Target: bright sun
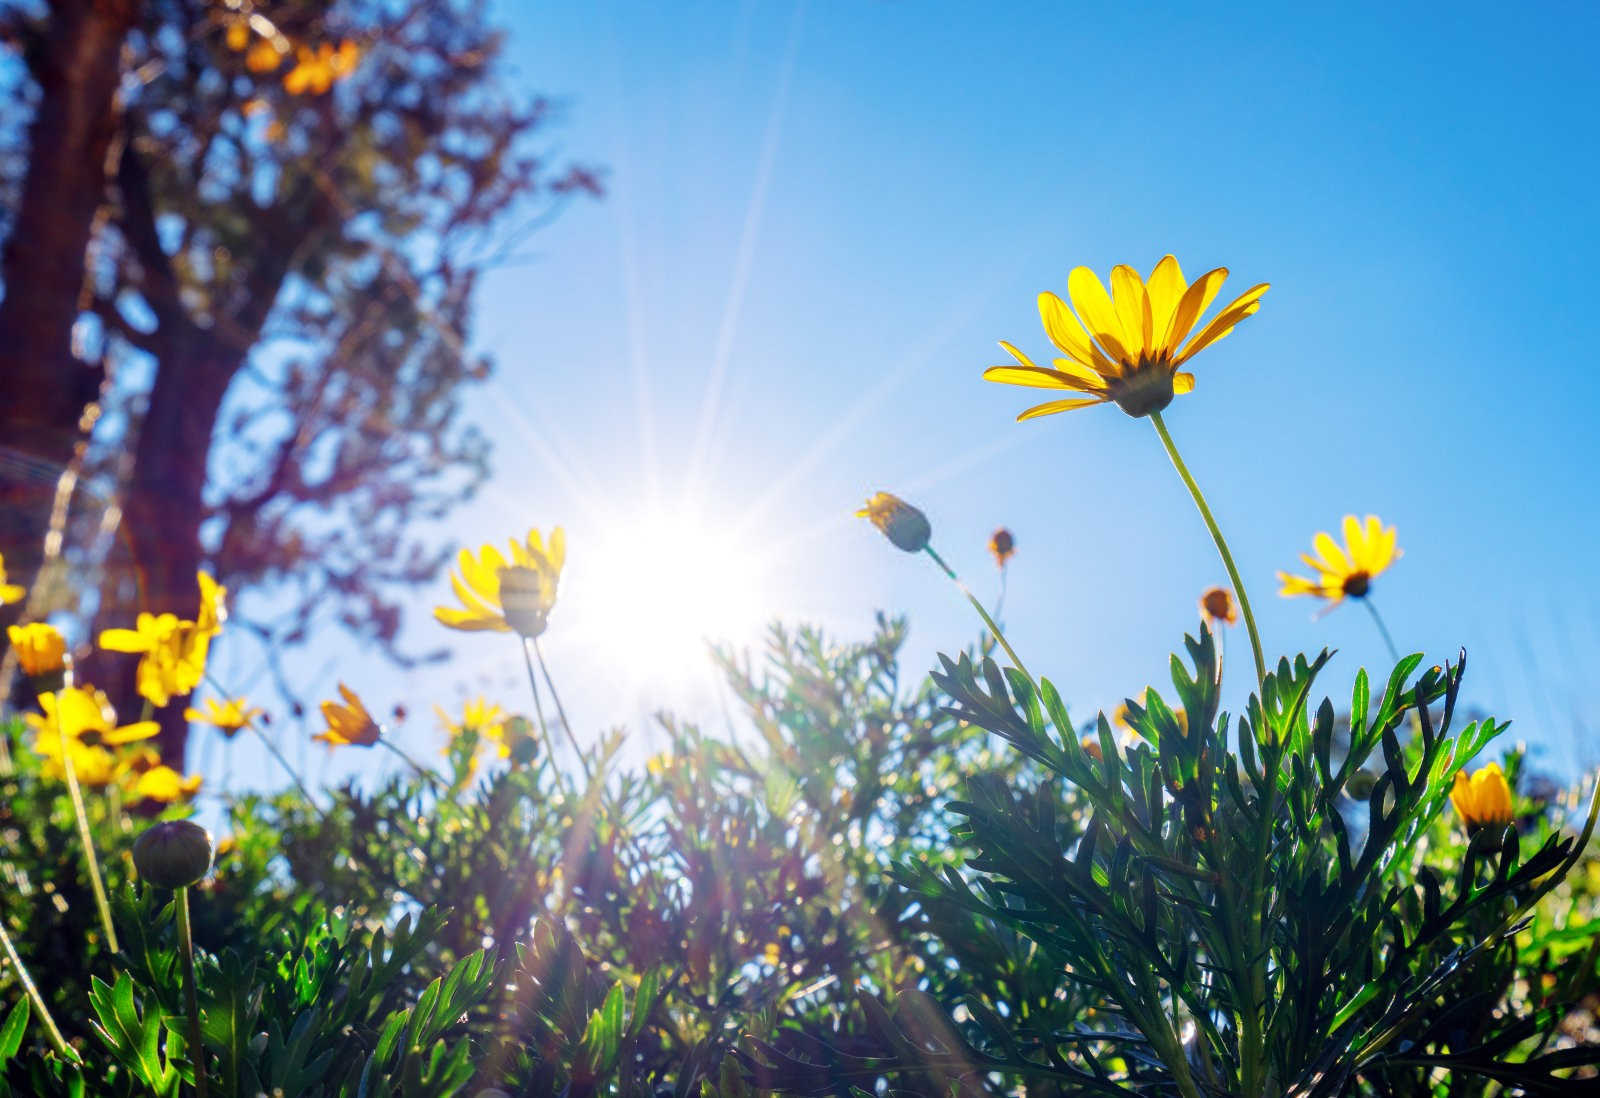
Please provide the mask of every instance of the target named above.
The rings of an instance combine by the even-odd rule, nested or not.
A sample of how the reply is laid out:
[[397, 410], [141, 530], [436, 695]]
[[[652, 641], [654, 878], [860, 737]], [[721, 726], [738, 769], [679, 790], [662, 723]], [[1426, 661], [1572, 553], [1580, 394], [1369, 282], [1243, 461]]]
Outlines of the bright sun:
[[715, 522], [689, 508], [658, 508], [620, 515], [596, 531], [591, 545], [569, 550], [570, 583], [564, 582], [563, 601], [581, 613], [584, 641], [597, 646], [633, 689], [685, 688], [711, 676], [706, 642], [723, 640], [741, 648], [748, 644], [775, 609], [763, 595], [761, 559], [733, 533], [728, 524]]

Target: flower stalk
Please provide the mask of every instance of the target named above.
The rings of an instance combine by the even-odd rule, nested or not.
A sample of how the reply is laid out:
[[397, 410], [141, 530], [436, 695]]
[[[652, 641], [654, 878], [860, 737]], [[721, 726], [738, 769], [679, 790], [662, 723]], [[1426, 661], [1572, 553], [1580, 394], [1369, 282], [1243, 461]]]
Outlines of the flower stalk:
[[180, 950], [184, 968], [184, 987], [185, 1003], [189, 1021], [191, 1051], [189, 1056], [194, 1067], [194, 1089], [199, 1098], [207, 1098], [208, 1093], [206, 1056], [198, 1000], [197, 980], [188, 900], [189, 886], [183, 886], [176, 890], [174, 901], [176, 911]]
[[1168, 455], [1181, 479], [1189, 491], [1213, 539], [1237, 596], [1251, 644], [1259, 685], [1264, 685], [1267, 672], [1256, 621], [1244, 584], [1227, 543], [1212, 513], [1200, 488], [1189, 471], [1164, 423], [1161, 413], [1151, 412], [1149, 417]]
[[71, 749], [66, 740], [58, 713], [52, 712], [51, 723], [60, 741], [62, 763], [80, 837], [84, 850], [91, 887], [110, 951], [115, 954], [120, 951], [87, 817], [85, 804], [77, 777]]
[[17, 951], [11, 938], [0, 919], [0, 946], [4, 951], [31, 1004], [43, 1023], [50, 1043], [57, 1053], [70, 1063], [81, 1063], [81, 1057], [65, 1040], [47, 1005]]
[[929, 545], [924, 545], [924, 550], [967, 598], [981, 617], [990, 631], [1016, 668], [1032, 682], [1036, 681], [1006, 639], [1000, 627], [974, 594], [937, 552]]

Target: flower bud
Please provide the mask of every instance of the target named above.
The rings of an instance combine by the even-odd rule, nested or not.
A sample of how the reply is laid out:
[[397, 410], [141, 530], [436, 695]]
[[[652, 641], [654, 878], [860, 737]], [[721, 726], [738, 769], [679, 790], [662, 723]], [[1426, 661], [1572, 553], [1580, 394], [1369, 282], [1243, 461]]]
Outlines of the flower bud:
[[140, 835], [132, 847], [133, 860], [140, 877], [154, 886], [169, 889], [185, 888], [204, 878], [211, 868], [213, 849], [211, 836], [203, 827], [189, 820], [175, 820], [156, 824]]
[[923, 512], [890, 493], [881, 491], [874, 494], [863, 508], [855, 512], [856, 516], [867, 518], [898, 548], [907, 552], [919, 552], [927, 548], [931, 537], [931, 525]]

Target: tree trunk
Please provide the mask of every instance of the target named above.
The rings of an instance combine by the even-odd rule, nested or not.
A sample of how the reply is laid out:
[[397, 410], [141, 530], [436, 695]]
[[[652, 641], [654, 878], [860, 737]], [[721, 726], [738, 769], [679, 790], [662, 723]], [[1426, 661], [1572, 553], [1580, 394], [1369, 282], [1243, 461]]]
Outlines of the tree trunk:
[[[242, 360], [207, 331], [185, 324], [162, 333], [159, 367], [139, 436], [134, 464], [124, 494], [118, 551], [102, 595], [106, 605], [100, 623], [130, 626], [137, 611], [170, 612], [193, 620], [198, 610], [197, 574], [205, 560], [199, 532], [206, 513], [207, 459], [220, 406]], [[95, 683], [107, 691], [123, 720], [132, 719], [140, 704], [135, 689], [136, 656], [97, 652], [88, 671]], [[156, 715], [162, 727], [156, 742], [164, 763], [184, 771], [187, 734], [183, 699], [176, 699]]]
[[79, 361], [73, 354], [72, 333], [84, 280], [85, 256], [97, 210], [105, 195], [107, 154], [117, 127], [114, 98], [120, 75], [121, 48], [138, 9], [137, 0], [51, 0], [46, 31], [32, 65], [40, 90], [39, 110], [29, 130], [27, 171], [11, 234], [0, 257], [6, 295], [0, 303], [0, 547], [12, 583], [31, 584], [39, 568], [56, 482], [80, 443], [85, 410], [97, 400], [101, 367]]

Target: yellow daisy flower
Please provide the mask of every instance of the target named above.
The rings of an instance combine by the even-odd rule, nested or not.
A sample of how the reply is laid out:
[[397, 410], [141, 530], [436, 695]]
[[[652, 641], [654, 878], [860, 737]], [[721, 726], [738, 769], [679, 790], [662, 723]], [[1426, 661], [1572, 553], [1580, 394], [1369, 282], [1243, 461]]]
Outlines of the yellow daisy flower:
[[508, 714], [497, 704], [487, 702], [486, 697], [480, 696], [464, 703], [460, 719], [453, 719], [442, 709], [435, 705], [435, 712], [444, 730], [453, 738], [468, 732], [476, 732], [482, 739], [498, 741], [503, 735]]
[[263, 38], [251, 45], [245, 57], [246, 68], [253, 73], [267, 73], [275, 70], [281, 65], [286, 53], [272, 38]]
[[1133, 417], [1162, 411], [1176, 395], [1192, 391], [1195, 377], [1179, 369], [1194, 355], [1228, 335], [1239, 322], [1257, 311], [1268, 284], [1255, 285], [1223, 308], [1191, 338], [1190, 334], [1215, 298], [1229, 272], [1217, 267], [1188, 284], [1175, 257], [1167, 255], [1156, 264], [1147, 282], [1131, 267], [1122, 264], [1112, 270], [1110, 294], [1093, 271], [1081, 265], [1070, 273], [1067, 286], [1073, 309], [1054, 293], [1040, 293], [1038, 306], [1048, 338], [1065, 357], [1053, 359], [1053, 368], [1040, 367], [1009, 342], [999, 343], [1016, 364], [991, 367], [983, 375], [986, 380], [1036, 388], [1074, 391], [1085, 395], [1038, 404], [1017, 416], [1019, 421], [1112, 401]]
[[483, 545], [476, 556], [468, 549], [459, 551], [459, 577], [453, 570], [450, 582], [462, 608], [436, 606], [434, 612], [436, 620], [450, 628], [466, 631], [514, 631], [527, 638], [537, 637], [546, 630], [548, 616], [556, 603], [559, 581], [565, 558], [565, 536], [562, 527], [555, 527], [547, 545], [537, 529], [530, 530], [525, 542], [511, 540], [509, 557], [503, 556], [494, 545]]
[[70, 755], [73, 772], [81, 786], [96, 788], [110, 786], [116, 779], [118, 771], [115, 755], [104, 747], [86, 745], [74, 739], [64, 739], [52, 733], [35, 740], [34, 751], [42, 759], [41, 773], [51, 780], [66, 781], [64, 754]]
[[216, 699], [206, 698], [204, 711], [190, 707], [185, 709], [185, 719], [211, 725], [221, 730], [226, 738], [231, 739], [264, 712], [259, 707], [247, 707], [243, 697], [234, 699], [225, 699], [219, 703]]
[[61, 674], [65, 670], [66, 654], [66, 642], [61, 633], [48, 623], [38, 622], [22, 625], [8, 626], [8, 636], [23, 673], [30, 678]]
[[1378, 516], [1368, 515], [1363, 522], [1353, 515], [1346, 515], [1341, 526], [1347, 547], [1342, 549], [1328, 532], [1319, 532], [1314, 539], [1315, 555], [1302, 554], [1301, 558], [1316, 574], [1315, 578], [1307, 578], [1280, 571], [1276, 574], [1281, 585], [1280, 594], [1285, 597], [1312, 595], [1327, 599], [1331, 608], [1347, 598], [1364, 598], [1369, 592], [1372, 579], [1387, 569], [1403, 552], [1396, 547], [1397, 532], [1394, 526], [1384, 529]]
[[185, 777], [169, 766], [157, 764], [139, 775], [130, 792], [131, 799], [138, 801], [149, 800], [164, 804], [170, 804], [189, 801], [197, 794], [202, 784], [202, 777], [198, 774]]
[[856, 517], [866, 518], [898, 548], [908, 552], [920, 552], [928, 546], [931, 535], [931, 525], [923, 512], [891, 493], [880, 491], [869, 498], [864, 507], [854, 513]]
[[1452, 804], [1465, 825], [1469, 828], [1492, 826], [1503, 827], [1511, 821], [1513, 813], [1511, 790], [1501, 767], [1496, 763], [1490, 763], [1470, 776], [1464, 771], [1458, 771], [1450, 797]]
[[188, 694], [203, 678], [205, 652], [196, 650], [189, 642], [187, 625], [171, 612], [158, 615], [140, 612], [134, 629], [115, 628], [102, 631], [98, 644], [104, 650], [143, 655], [136, 673], [136, 686], [140, 695], [157, 707], [166, 705], [174, 695]]
[[341, 682], [337, 688], [344, 700], [344, 705], [329, 700], [321, 703], [321, 711], [328, 726], [327, 730], [314, 736], [313, 739], [333, 746], [342, 745], [365, 746], [369, 747], [377, 743], [381, 735], [381, 729], [357, 695]]
[[[119, 727], [114, 725], [115, 715], [103, 704], [103, 696], [87, 687], [68, 687], [56, 692], [40, 695], [39, 702], [45, 717], [34, 727], [51, 730], [87, 746], [119, 746], [148, 739], [159, 733], [159, 724], [154, 721], [142, 721]], [[42, 739], [52, 738], [45, 734]]]
[[0, 555], [0, 607], [19, 601], [25, 597], [27, 591], [24, 587], [8, 583], [3, 555]]

